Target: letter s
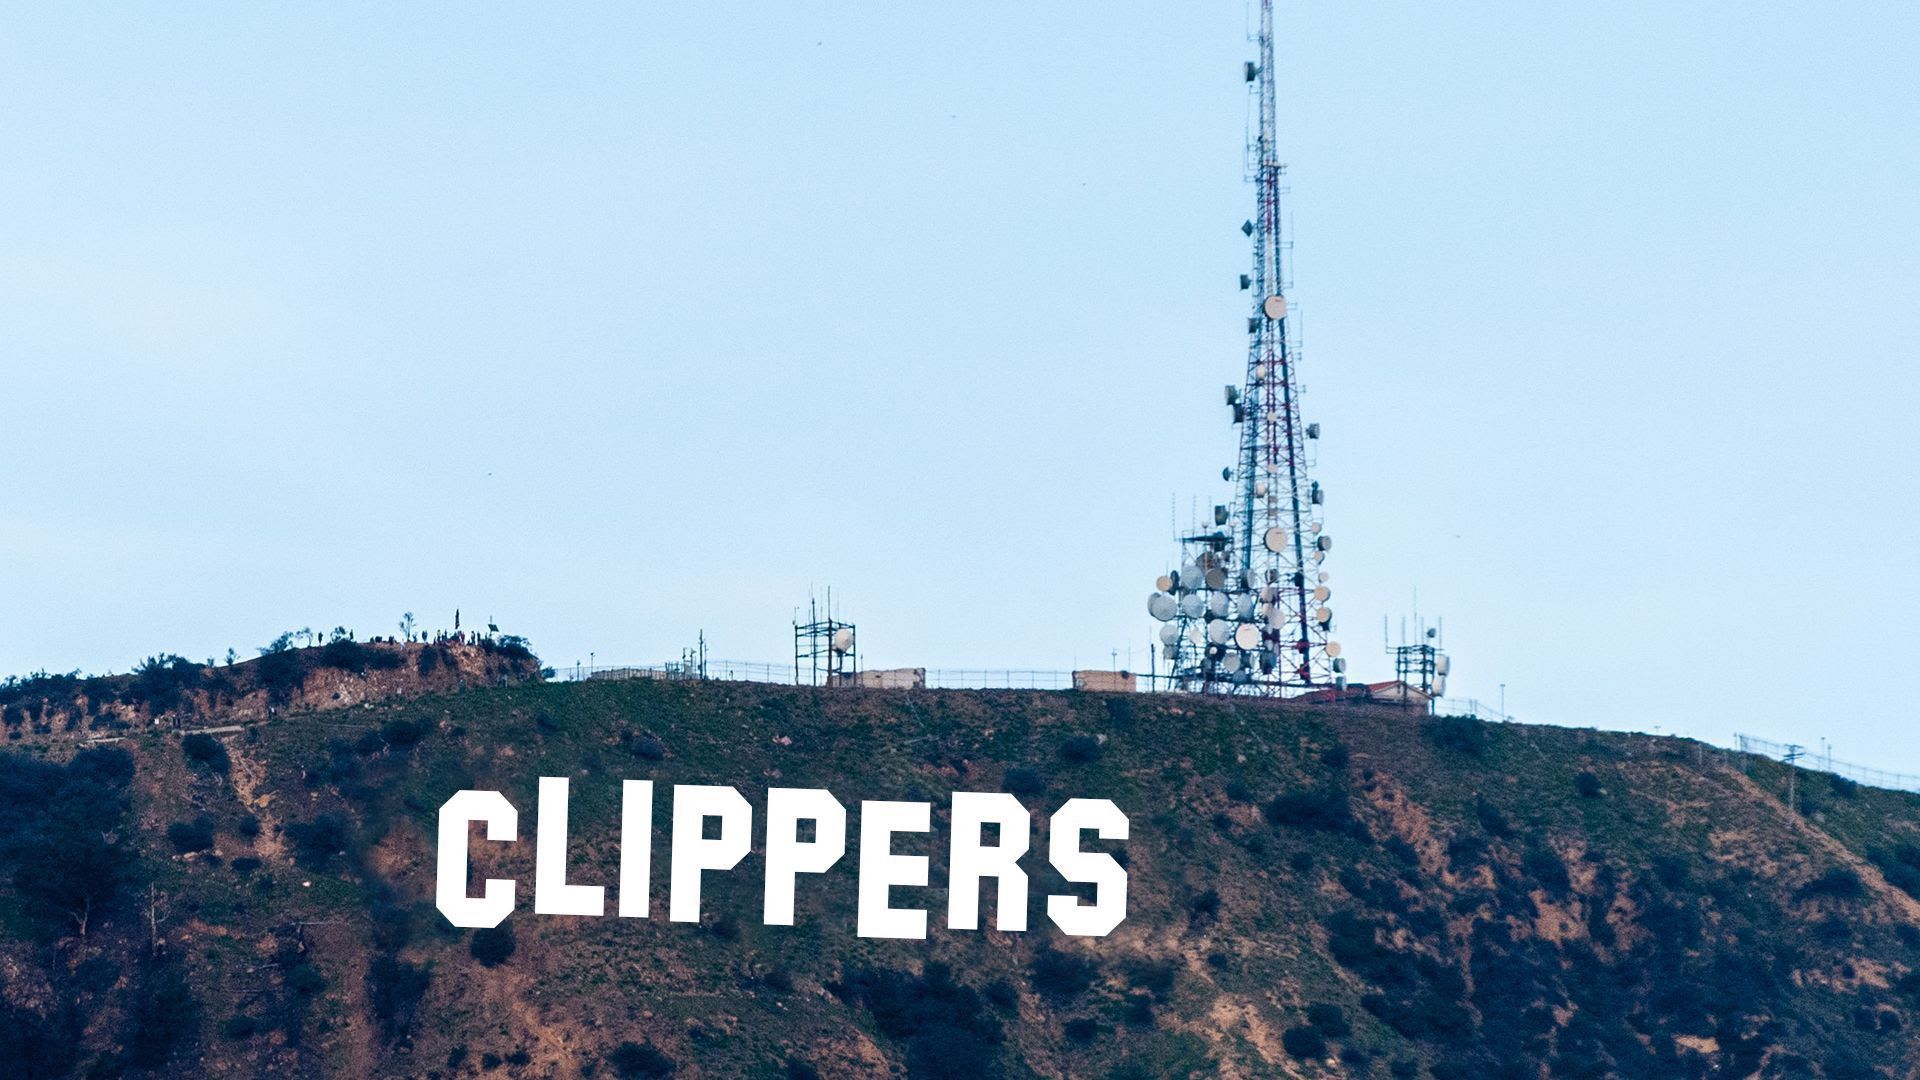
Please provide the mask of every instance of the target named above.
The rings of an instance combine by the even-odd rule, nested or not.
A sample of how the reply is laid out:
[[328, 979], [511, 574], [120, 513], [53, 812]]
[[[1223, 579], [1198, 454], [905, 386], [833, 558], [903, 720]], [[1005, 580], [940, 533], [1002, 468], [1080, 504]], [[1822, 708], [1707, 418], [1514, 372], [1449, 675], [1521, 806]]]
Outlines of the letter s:
[[1049, 860], [1062, 876], [1070, 882], [1095, 884], [1095, 900], [1089, 905], [1070, 895], [1048, 896], [1047, 915], [1065, 933], [1077, 936], [1101, 937], [1107, 935], [1126, 918], [1127, 873], [1108, 853], [1080, 851], [1080, 833], [1092, 828], [1101, 839], [1127, 840], [1129, 833], [1129, 820], [1111, 800], [1075, 798], [1065, 803], [1052, 817], [1049, 828]]

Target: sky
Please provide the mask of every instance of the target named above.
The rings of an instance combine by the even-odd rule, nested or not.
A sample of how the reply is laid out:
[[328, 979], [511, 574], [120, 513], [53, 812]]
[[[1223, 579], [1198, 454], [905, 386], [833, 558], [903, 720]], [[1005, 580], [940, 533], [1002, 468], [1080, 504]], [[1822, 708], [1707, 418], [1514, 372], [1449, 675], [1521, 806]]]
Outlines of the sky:
[[[670, 660], [703, 631], [716, 658], [787, 661], [794, 610], [830, 587], [870, 666], [1061, 669], [1147, 663], [1152, 580], [1172, 564], [1174, 519], [1219, 500], [1235, 444], [1220, 388], [1243, 374], [1244, 346], [1248, 7], [1227, 3], [6, 5], [0, 26], [0, 671], [125, 671], [150, 654], [245, 655], [291, 626], [390, 633], [407, 610], [433, 628], [489, 616], [556, 665]], [[1907, 690], [1920, 588], [1916, 340], [1920, 340], [1920, 10], [1834, 0], [1762, 5], [1282, 4], [1280, 122], [1306, 419], [1318, 422], [1337, 626], [1356, 678], [1390, 676], [1381, 631], [1415, 615], [1443, 621], [1455, 696], [1499, 702], [1522, 721], [1831, 744], [1834, 757], [1920, 773]]]

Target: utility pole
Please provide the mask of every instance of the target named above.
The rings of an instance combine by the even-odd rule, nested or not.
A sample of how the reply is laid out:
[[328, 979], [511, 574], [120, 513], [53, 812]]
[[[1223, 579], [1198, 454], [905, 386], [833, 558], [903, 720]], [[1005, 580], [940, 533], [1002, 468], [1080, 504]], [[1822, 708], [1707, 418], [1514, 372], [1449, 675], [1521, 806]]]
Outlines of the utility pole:
[[1794, 812], [1798, 814], [1797, 793], [1797, 762], [1802, 755], [1803, 748], [1798, 744], [1789, 744], [1784, 760], [1789, 765], [1789, 796], [1788, 800], [1789, 808]]

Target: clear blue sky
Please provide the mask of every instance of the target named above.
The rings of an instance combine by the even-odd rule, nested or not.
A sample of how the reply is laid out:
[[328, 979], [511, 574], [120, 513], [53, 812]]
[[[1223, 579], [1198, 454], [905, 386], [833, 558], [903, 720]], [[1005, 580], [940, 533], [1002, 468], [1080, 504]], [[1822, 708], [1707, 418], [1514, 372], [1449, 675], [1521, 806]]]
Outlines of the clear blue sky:
[[[1213, 4], [8, 5], [0, 24], [0, 671], [126, 669], [147, 653], [245, 654], [291, 625], [389, 632], [404, 609], [444, 626], [456, 606], [528, 635], [551, 662], [667, 659], [704, 627], [716, 656], [775, 660], [790, 655], [789, 618], [811, 589], [832, 585], [874, 665], [1066, 667], [1146, 657], [1145, 595], [1171, 555], [1169, 507], [1215, 500], [1233, 444], [1219, 389], [1242, 369], [1246, 8]], [[1285, 4], [1281, 14], [1282, 112], [1309, 419], [1320, 420], [1335, 603], [1358, 676], [1382, 675], [1381, 617], [1443, 615], [1461, 696], [1498, 697], [1524, 720], [1835, 741], [1837, 755], [1920, 772], [1908, 701], [1920, 591], [1915, 443], [1920, 327], [1920, 15], [1899, 4]]]

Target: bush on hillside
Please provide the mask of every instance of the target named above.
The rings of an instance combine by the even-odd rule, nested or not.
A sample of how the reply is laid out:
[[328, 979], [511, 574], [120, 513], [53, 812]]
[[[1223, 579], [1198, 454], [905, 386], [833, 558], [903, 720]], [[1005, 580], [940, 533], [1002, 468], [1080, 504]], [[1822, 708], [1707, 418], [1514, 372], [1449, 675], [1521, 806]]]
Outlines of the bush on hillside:
[[1266, 818], [1272, 825], [1337, 833], [1354, 829], [1358, 824], [1351, 811], [1349, 795], [1343, 788], [1327, 787], [1317, 789], [1282, 793], [1269, 802], [1265, 810]]
[[650, 1043], [624, 1042], [609, 1054], [607, 1060], [621, 1080], [661, 1080], [674, 1076], [678, 1064], [669, 1056]]
[[476, 930], [470, 938], [469, 947], [471, 955], [485, 967], [492, 968], [506, 962], [514, 953], [516, 945], [511, 919], [493, 927]]
[[1469, 716], [1439, 716], [1427, 721], [1425, 728], [1428, 738], [1441, 748], [1476, 757], [1483, 755], [1488, 745], [1487, 725], [1477, 718]]
[[1864, 884], [1856, 872], [1847, 867], [1834, 867], [1800, 887], [1796, 894], [1799, 900], [1829, 899], [1834, 900], [1855, 900], [1863, 898], [1867, 893]]
[[191, 763], [205, 766], [218, 773], [225, 774], [230, 771], [230, 758], [226, 746], [219, 740], [208, 734], [196, 733], [185, 736], [182, 741], [183, 756]]
[[183, 854], [209, 850], [213, 847], [215, 831], [213, 823], [207, 815], [201, 815], [190, 822], [174, 822], [167, 827], [167, 837], [176, 851]]

